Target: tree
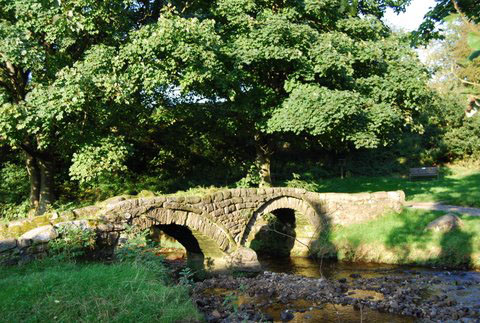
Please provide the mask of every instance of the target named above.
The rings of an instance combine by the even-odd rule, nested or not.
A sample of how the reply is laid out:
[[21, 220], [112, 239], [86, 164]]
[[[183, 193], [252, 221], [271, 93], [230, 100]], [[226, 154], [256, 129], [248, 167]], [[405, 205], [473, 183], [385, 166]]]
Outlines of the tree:
[[[30, 201], [37, 214], [42, 214], [55, 198], [55, 178], [58, 165], [62, 163], [71, 164], [70, 175], [81, 182], [91, 181], [107, 173], [124, 170], [124, 163], [132, 149], [131, 141], [146, 136], [154, 119], [164, 107], [173, 105], [172, 89], [179, 86], [185, 95], [193, 91], [199, 95], [208, 91], [208, 81], [212, 73], [218, 72], [208, 51], [219, 40], [213, 31], [212, 21], [201, 21], [191, 17], [191, 10], [201, 11], [200, 2], [188, 8], [181, 6], [183, 2], [166, 4], [159, 0], [150, 1], [36, 0], [0, 0], [0, 132], [0, 140], [25, 152], [30, 182]], [[183, 14], [171, 15], [175, 8], [181, 10]]]
[[[156, 128], [180, 122], [191, 122], [190, 129], [196, 126], [194, 116], [207, 107], [225, 118], [217, 118], [219, 127], [242, 138], [245, 149], [255, 151], [263, 186], [270, 183], [270, 159], [278, 142], [299, 135], [311, 138], [320, 144], [341, 147], [373, 147], [386, 144], [405, 125], [415, 128], [415, 116], [429, 100], [425, 86], [426, 74], [405, 42], [405, 37], [392, 35], [379, 19], [388, 5], [402, 11], [409, 1], [337, 0], [308, 1], [272, 0], [169, 1], [151, 0], [98, 1], [90, 0], [0, 0], [0, 139], [25, 152], [30, 178], [30, 200], [40, 215], [54, 199], [56, 165], [62, 163], [69, 166], [71, 177], [86, 183], [113, 171], [123, 171], [136, 142], [150, 139]], [[188, 112], [199, 107], [196, 113]]]
[[148, 12], [144, 2], [107, 0], [108, 1], [74, 0], [63, 1], [57, 0], [0, 0], [0, 139], [25, 153], [28, 172], [30, 179], [30, 203], [40, 215], [55, 198], [55, 178], [57, 162], [69, 155], [82, 145], [112, 132], [118, 125], [109, 119], [115, 110], [104, 109], [107, 102], [97, 94], [99, 74], [107, 75], [109, 59], [113, 49], [124, 41], [130, 30], [139, 26], [142, 17], [150, 17], [155, 10]]
[[436, 0], [436, 5], [425, 15], [424, 20], [417, 30], [412, 34], [414, 43], [417, 44], [425, 44], [432, 39], [443, 38], [442, 33], [445, 30], [439, 25], [452, 14], [463, 14], [466, 18], [474, 23], [480, 23], [480, 7], [476, 0]]
[[415, 127], [414, 121], [417, 111], [428, 102], [427, 76], [414, 54], [408, 47], [404, 38], [393, 36], [378, 18], [382, 16], [386, 4], [376, 1], [352, 2], [348, 4], [352, 10], [346, 10], [335, 1], [271, 1], [259, 2], [244, 0], [223, 0], [211, 9], [221, 38], [224, 42], [222, 61], [229, 73], [225, 78], [225, 83], [229, 85], [228, 96], [222, 97], [237, 114], [245, 140], [256, 146], [256, 161], [260, 171], [261, 185], [270, 185], [270, 159], [279, 140], [294, 135], [311, 136], [321, 145], [346, 147], [349, 143], [357, 147], [374, 147], [388, 143], [394, 133], [406, 124]]

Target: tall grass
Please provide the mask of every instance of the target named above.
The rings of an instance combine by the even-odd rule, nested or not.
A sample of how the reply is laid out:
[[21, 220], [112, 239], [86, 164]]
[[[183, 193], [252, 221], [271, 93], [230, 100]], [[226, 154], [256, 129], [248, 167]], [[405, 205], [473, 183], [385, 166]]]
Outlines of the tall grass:
[[117, 263], [113, 264], [93, 263], [84, 264], [66, 263], [55, 263], [51, 260], [20, 267], [0, 268], [0, 322], [7, 322], [158, 322], [195, 322], [200, 320], [200, 316], [189, 298], [188, 289], [184, 286], [167, 286], [157, 272], [139, 263]]

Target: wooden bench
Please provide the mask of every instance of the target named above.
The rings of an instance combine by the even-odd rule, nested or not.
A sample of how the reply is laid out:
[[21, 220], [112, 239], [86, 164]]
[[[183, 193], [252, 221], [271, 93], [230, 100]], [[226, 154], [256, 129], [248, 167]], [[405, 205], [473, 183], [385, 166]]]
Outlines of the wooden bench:
[[420, 168], [410, 168], [409, 173], [409, 179], [412, 180], [412, 178], [417, 177], [435, 177], [439, 180], [439, 168], [437, 167], [422, 167]]

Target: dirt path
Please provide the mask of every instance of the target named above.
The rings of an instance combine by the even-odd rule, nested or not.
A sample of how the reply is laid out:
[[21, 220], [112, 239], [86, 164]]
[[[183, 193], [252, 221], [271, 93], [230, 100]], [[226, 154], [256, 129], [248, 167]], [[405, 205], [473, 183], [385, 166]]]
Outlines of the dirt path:
[[417, 209], [433, 210], [449, 212], [455, 212], [468, 215], [476, 216], [480, 216], [480, 208], [466, 207], [449, 205], [441, 204], [441, 202], [407, 202], [406, 206]]

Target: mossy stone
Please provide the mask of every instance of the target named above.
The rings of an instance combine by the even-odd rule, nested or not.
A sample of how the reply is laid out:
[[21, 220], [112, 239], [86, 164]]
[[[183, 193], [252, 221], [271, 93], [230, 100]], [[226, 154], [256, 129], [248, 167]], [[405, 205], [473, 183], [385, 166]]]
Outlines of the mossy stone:
[[147, 190], [143, 190], [139, 193], [138, 193], [137, 197], [155, 197], [156, 195], [155, 193]]
[[50, 214], [45, 214], [45, 215], [33, 217], [30, 221], [30, 223], [36, 227], [50, 224]]

